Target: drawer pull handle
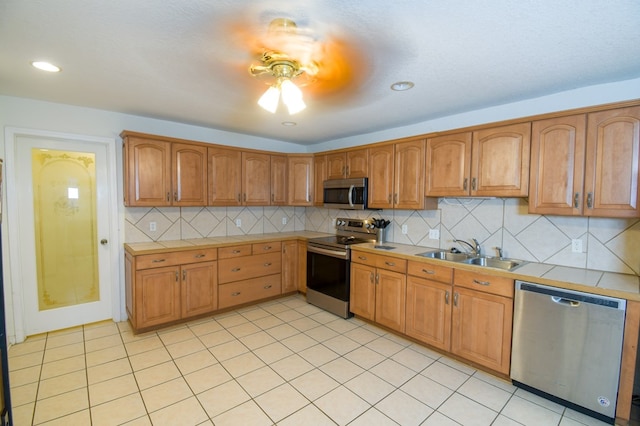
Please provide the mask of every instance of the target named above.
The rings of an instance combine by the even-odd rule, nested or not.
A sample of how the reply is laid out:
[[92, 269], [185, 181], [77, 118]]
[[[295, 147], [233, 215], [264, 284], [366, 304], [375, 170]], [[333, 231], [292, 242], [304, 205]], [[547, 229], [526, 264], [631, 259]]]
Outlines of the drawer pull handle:
[[422, 269], [423, 272], [427, 274], [435, 274], [435, 271], [434, 270], [430, 270]]
[[389, 266], [395, 266], [395, 262], [393, 262], [385, 261], [385, 264]]
[[155, 259], [151, 262], [154, 263], [160, 263], [165, 261], [167, 259]]
[[367, 257], [365, 256], [359, 256], [357, 257], [361, 260], [367, 260]]
[[205, 254], [199, 254], [195, 255], [195, 258], [202, 258], [206, 256]]
[[271, 250], [272, 248], [272, 246], [265, 246], [264, 245], [263, 250]]
[[272, 287], [272, 285], [266, 285], [262, 288], [267, 289], [273, 288]]
[[234, 297], [237, 296], [238, 296], [242, 293], [240, 292], [234, 292], [230, 295]]
[[238, 249], [234, 250], [233, 249], [232, 254], [237, 254], [241, 253], [241, 250], [236, 250]]
[[473, 282], [477, 284], [485, 286], [489, 286], [490, 284], [490, 282], [488, 281], [481, 281], [474, 279]]
[[237, 272], [241, 270], [241, 268], [239, 267], [238, 268], [234, 268], [230, 271], [234, 272]]
[[272, 265], [272, 263], [268, 262], [269, 263], [265, 263], [264, 266], [267, 267], [268, 267]]
[[454, 299], [453, 297], [454, 306], [457, 307], [458, 305], [458, 293], [454, 293]]
[[450, 296], [449, 291], [445, 291], [445, 304], [448, 305], [449, 305], [449, 300]]

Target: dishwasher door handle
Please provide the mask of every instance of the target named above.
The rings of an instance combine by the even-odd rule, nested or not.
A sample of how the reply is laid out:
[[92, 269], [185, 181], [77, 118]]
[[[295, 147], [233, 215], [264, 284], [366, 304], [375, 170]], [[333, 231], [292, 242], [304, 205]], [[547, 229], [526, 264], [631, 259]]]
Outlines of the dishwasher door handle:
[[580, 306], [580, 302], [577, 301], [564, 298], [555, 296], [551, 296], [551, 300], [555, 303], [571, 307], [576, 307]]

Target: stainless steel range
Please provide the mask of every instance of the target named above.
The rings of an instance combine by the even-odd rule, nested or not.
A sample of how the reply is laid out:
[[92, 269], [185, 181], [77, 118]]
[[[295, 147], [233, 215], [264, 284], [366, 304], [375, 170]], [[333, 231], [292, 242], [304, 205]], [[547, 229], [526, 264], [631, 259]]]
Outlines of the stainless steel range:
[[350, 245], [376, 241], [376, 229], [372, 220], [361, 219], [337, 218], [335, 223], [336, 231], [336, 236], [314, 238], [309, 240], [307, 250], [307, 299], [308, 303], [315, 305], [344, 318], [352, 316], [349, 310], [350, 276]]

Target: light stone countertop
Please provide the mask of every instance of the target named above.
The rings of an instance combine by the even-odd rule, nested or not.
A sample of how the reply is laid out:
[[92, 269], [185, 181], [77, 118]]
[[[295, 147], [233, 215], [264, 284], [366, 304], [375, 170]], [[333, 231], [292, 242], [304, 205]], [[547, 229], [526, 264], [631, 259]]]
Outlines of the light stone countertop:
[[[438, 249], [425, 247], [393, 243], [384, 243], [390, 250], [378, 249], [371, 243], [351, 245], [351, 249], [398, 257], [413, 261], [436, 264], [474, 271], [480, 274], [499, 276], [569, 289], [631, 300], [640, 301], [640, 277], [633, 275], [530, 262], [511, 272], [499, 269], [465, 264], [457, 262], [421, 257], [415, 255], [428, 251]], [[268, 241], [307, 240], [313, 238], [334, 235], [309, 231], [288, 232], [222, 237], [150, 242], [124, 244], [125, 251], [133, 255], [139, 255], [204, 248], [222, 247]]]

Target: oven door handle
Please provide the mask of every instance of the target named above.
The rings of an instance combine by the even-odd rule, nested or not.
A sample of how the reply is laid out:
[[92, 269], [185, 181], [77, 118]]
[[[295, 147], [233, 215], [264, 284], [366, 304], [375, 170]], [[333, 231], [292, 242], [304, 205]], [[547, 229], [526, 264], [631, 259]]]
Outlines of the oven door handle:
[[346, 250], [336, 250], [326, 249], [310, 245], [307, 246], [307, 252], [322, 254], [333, 257], [344, 259], [348, 259], [348, 254]]
[[353, 198], [353, 193], [355, 189], [355, 185], [351, 185], [348, 192], [348, 197], [349, 205], [352, 207], [354, 207]]

